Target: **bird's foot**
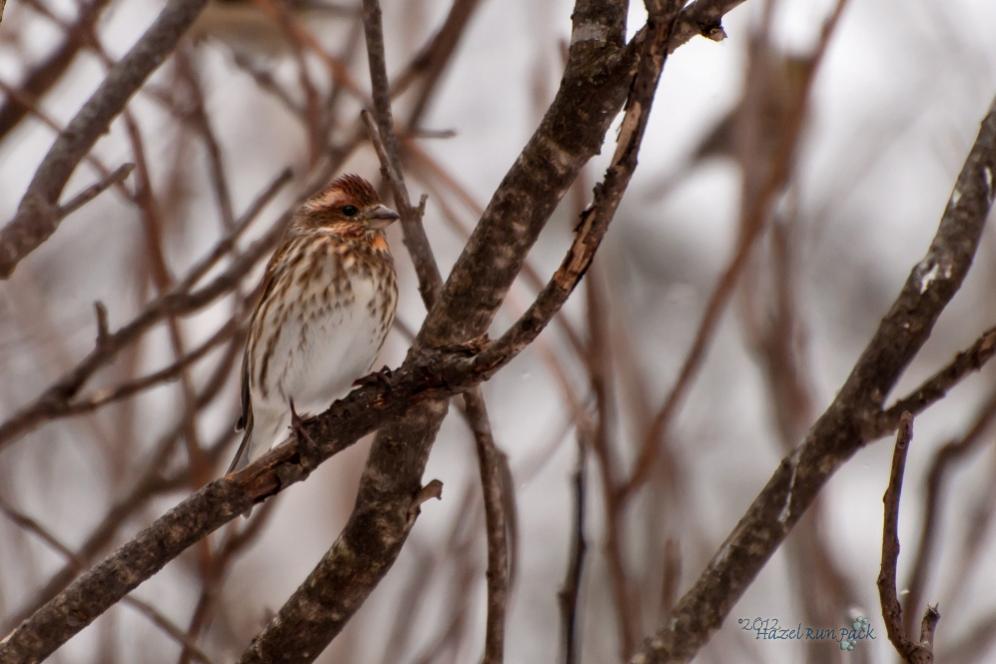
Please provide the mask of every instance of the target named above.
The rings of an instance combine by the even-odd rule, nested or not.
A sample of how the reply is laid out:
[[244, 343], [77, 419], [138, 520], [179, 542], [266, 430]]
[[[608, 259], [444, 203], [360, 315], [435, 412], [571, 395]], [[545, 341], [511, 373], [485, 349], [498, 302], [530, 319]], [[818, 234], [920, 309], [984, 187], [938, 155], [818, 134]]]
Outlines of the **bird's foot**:
[[317, 467], [320, 461], [319, 454], [319, 446], [310, 435], [304, 425], [304, 420], [297, 412], [294, 405], [293, 399], [289, 399], [289, 404], [291, 416], [291, 428], [295, 435], [299, 457], [300, 457], [302, 467], [309, 471]]
[[355, 380], [353, 385], [357, 387], [376, 386], [387, 388], [390, 386], [390, 379], [393, 373], [392, 369], [385, 365], [380, 369], [370, 373]]

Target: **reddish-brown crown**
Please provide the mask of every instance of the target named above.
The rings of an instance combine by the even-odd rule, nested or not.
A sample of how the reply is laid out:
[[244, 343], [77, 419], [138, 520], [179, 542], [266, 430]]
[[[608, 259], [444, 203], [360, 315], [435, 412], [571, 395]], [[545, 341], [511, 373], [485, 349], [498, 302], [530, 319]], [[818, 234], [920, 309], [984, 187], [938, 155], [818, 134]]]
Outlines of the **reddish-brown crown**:
[[358, 175], [352, 174], [347, 174], [341, 176], [330, 183], [327, 187], [310, 198], [303, 206], [310, 212], [317, 212], [348, 203], [362, 208], [379, 203], [380, 199], [376, 191], [370, 183]]

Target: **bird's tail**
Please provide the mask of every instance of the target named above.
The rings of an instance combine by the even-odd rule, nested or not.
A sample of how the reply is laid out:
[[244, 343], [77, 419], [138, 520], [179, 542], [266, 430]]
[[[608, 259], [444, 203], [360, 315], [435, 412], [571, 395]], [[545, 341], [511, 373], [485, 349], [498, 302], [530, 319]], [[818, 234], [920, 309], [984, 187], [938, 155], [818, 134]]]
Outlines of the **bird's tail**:
[[[241, 470], [250, 463], [252, 447], [252, 435], [253, 429], [251, 419], [247, 426], [245, 426], [242, 439], [238, 449], [228, 469], [226, 474]], [[253, 508], [249, 507], [242, 514], [244, 518], [249, 518]]]
[[252, 440], [253, 427], [251, 423], [244, 428], [243, 436], [238, 449], [226, 473], [226, 474], [240, 470], [245, 467], [250, 463], [251, 452], [253, 447]]

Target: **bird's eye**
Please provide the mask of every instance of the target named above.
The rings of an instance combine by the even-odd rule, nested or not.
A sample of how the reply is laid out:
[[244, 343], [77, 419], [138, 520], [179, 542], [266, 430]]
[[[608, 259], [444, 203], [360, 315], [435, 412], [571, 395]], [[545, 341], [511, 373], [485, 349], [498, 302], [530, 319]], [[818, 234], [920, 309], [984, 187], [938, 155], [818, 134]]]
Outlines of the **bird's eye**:
[[346, 205], [341, 208], [341, 212], [344, 216], [349, 217], [354, 217], [358, 214], [359, 210], [356, 206], [352, 205]]

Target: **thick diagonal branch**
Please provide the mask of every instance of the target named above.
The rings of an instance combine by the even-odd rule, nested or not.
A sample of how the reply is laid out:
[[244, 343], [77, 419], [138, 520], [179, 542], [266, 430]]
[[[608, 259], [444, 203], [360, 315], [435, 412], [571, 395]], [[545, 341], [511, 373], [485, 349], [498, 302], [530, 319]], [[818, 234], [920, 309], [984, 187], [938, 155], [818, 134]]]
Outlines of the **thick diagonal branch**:
[[928, 338], [935, 322], [958, 290], [971, 265], [994, 198], [993, 178], [996, 171], [996, 103], [994, 99], [963, 167], [926, 256], [914, 266], [897, 299], [881, 323], [832, 404], [813, 426], [803, 443], [782, 462], [697, 581], [676, 606], [665, 626], [647, 641], [632, 662], [684, 662], [690, 660], [716, 629], [834, 472], [866, 443], [885, 433], [875, 426], [879, 422], [882, 404], [896, 382]]

